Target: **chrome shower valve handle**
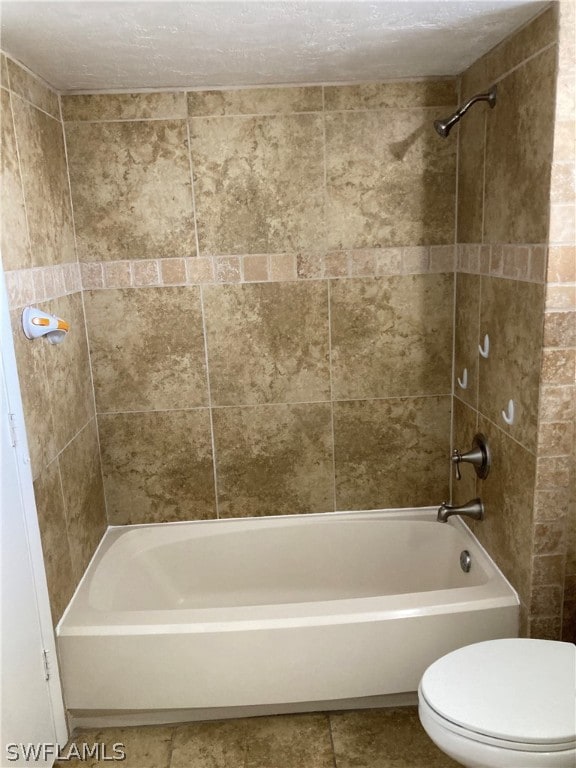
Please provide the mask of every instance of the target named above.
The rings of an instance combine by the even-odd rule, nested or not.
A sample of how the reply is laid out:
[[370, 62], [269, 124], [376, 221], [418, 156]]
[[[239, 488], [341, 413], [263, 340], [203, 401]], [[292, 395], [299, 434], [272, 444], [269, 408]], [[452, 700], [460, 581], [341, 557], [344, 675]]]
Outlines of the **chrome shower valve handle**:
[[485, 479], [488, 475], [491, 464], [491, 454], [487, 440], [483, 434], [479, 433], [473, 437], [473, 446], [471, 450], [465, 453], [461, 453], [459, 449], [454, 449], [452, 453], [451, 460], [455, 468], [456, 479], [461, 480], [460, 464], [463, 462], [470, 463], [474, 466], [477, 476], [481, 479]]

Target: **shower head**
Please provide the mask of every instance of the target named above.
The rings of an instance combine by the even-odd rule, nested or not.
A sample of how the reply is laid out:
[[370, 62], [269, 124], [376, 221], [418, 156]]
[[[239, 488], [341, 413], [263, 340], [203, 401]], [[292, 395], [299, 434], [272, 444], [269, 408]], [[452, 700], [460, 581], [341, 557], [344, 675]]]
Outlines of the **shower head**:
[[496, 103], [497, 86], [495, 84], [488, 92], [480, 94], [474, 96], [455, 112], [447, 118], [435, 120], [434, 126], [438, 134], [445, 138], [449, 135], [451, 129], [461, 118], [474, 103], [478, 101], [487, 101], [492, 109]]

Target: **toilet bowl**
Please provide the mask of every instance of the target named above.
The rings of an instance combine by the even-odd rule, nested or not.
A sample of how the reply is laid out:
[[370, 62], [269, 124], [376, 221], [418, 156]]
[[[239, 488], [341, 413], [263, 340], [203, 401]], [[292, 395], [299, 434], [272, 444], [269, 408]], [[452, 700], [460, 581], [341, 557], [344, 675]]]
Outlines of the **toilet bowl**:
[[423, 675], [418, 690], [420, 720], [427, 733], [440, 749], [462, 765], [471, 768], [576, 768], [576, 645], [562, 642], [516, 638], [487, 641], [460, 648], [434, 662]]

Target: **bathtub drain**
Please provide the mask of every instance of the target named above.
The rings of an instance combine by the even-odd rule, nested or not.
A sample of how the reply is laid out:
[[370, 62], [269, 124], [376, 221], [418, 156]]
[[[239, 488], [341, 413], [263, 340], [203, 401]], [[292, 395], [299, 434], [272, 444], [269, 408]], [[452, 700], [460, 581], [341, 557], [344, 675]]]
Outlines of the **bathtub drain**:
[[463, 550], [460, 555], [460, 565], [463, 571], [467, 573], [471, 570], [471, 556], [468, 550]]

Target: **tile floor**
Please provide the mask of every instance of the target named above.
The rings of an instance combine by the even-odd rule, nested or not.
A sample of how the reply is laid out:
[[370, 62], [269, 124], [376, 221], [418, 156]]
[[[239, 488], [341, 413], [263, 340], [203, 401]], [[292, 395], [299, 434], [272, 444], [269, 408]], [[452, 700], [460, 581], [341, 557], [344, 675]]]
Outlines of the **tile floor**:
[[[275, 716], [197, 723], [185, 725], [79, 730], [72, 739], [76, 744], [97, 742], [109, 745], [106, 761], [63, 761], [55, 765], [61, 768], [69, 766], [89, 768], [118, 765], [127, 768], [457, 768], [457, 764], [439, 751], [420, 726], [416, 707]], [[112, 745], [119, 742], [125, 745], [126, 759], [121, 762], [111, 762]]]

